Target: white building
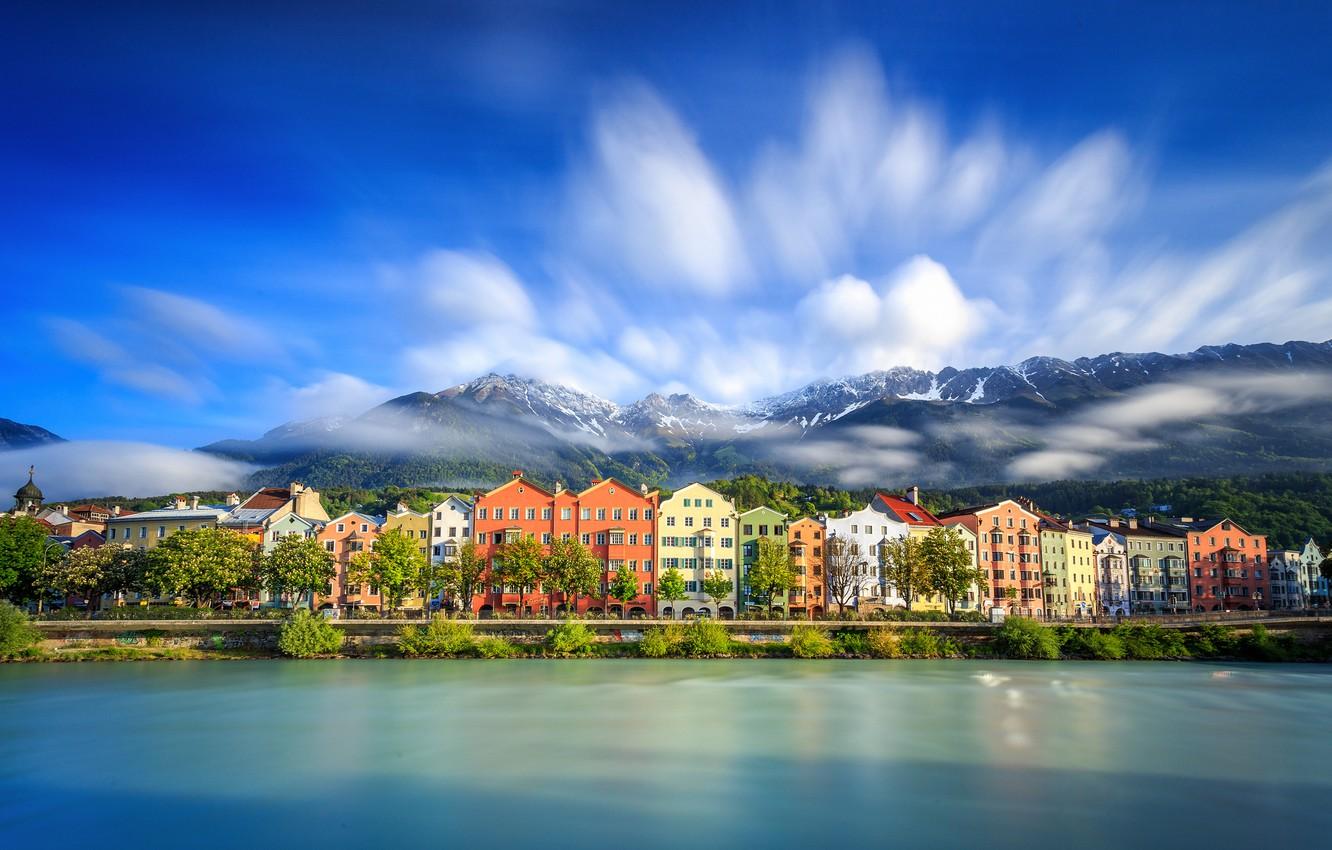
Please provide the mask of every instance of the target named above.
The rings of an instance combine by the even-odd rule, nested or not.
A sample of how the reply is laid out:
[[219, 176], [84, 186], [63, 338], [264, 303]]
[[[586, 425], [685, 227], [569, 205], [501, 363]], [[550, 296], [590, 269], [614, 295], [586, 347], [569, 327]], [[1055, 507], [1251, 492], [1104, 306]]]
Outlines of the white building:
[[1311, 537], [1300, 551], [1300, 561], [1302, 565], [1301, 581], [1307, 604], [1311, 606], [1326, 606], [1329, 602], [1329, 586], [1327, 580], [1320, 575], [1319, 567], [1326, 556]]
[[1126, 615], [1131, 612], [1129, 575], [1126, 544], [1123, 536], [1091, 525], [1095, 554], [1095, 573], [1098, 597], [1095, 613], [1105, 615]]
[[1272, 550], [1267, 552], [1271, 609], [1301, 609], [1308, 606], [1308, 598], [1304, 583], [1304, 566], [1300, 550]]
[[451, 496], [432, 508], [430, 516], [430, 557], [434, 563], [444, 563], [455, 556], [459, 547], [470, 538], [472, 530], [472, 503], [458, 496]]
[[907, 536], [909, 527], [888, 511], [882, 502], [876, 499], [864, 508], [841, 517], [821, 517], [829, 538], [835, 537], [855, 541], [864, 557], [860, 582], [853, 604], [859, 609], [865, 606], [905, 607], [905, 600], [898, 596], [893, 588], [886, 586], [882, 578], [882, 566], [879, 554], [881, 545], [889, 539]]

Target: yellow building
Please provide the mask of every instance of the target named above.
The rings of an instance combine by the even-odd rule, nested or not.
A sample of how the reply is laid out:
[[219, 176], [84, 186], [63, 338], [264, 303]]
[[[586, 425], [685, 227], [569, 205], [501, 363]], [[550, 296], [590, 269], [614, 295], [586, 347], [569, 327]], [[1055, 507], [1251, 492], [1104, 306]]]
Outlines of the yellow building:
[[[702, 484], [694, 483], [682, 488], [660, 504], [657, 518], [658, 560], [657, 583], [668, 569], [677, 569], [685, 579], [686, 592], [684, 600], [669, 601], [657, 598], [659, 617], [674, 618], [696, 615], [734, 617], [736, 609], [735, 584], [738, 574], [736, 562], [737, 514], [734, 504], [724, 496]], [[703, 592], [703, 580], [707, 571], [720, 570], [732, 578], [732, 593], [718, 605]]]
[[217, 527], [229, 514], [228, 508], [200, 505], [197, 495], [187, 502], [186, 497], [177, 497], [174, 504], [170, 507], [126, 515], [109, 517], [107, 521], [107, 544], [130, 545], [144, 551], [153, 549], [163, 540], [180, 531]]
[[[430, 514], [413, 512], [404, 504], [400, 502], [393, 511], [388, 514], [381, 529], [381, 534], [398, 528], [407, 538], [417, 541], [421, 555], [429, 562], [430, 557]], [[421, 596], [412, 596], [403, 601], [402, 608], [419, 610], [423, 605]]]
[[1071, 618], [1088, 616], [1095, 611], [1096, 591], [1093, 541], [1090, 531], [1076, 529], [1069, 524], [1055, 518], [1041, 515], [1040, 530], [1040, 548], [1047, 616]]

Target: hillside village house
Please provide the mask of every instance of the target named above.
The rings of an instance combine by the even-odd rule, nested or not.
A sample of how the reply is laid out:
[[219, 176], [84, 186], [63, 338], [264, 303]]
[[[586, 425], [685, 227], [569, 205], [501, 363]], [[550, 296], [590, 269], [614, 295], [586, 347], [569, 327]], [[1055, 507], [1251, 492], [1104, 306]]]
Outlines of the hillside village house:
[[131, 545], [145, 551], [155, 548], [161, 541], [178, 532], [197, 529], [218, 527], [229, 514], [229, 509], [223, 506], [201, 505], [197, 496], [189, 498], [178, 496], [170, 507], [107, 518], [107, 543]]
[[685, 579], [686, 598], [673, 604], [662, 600], [658, 615], [670, 618], [698, 615], [730, 618], [736, 615], [738, 603], [734, 595], [715, 603], [703, 591], [703, 580], [708, 570], [719, 570], [732, 577], [734, 594], [738, 587], [738, 514], [732, 500], [700, 483], [692, 483], [674, 492], [670, 498], [661, 502], [658, 520], [658, 554], [661, 572], [675, 567]]
[[1178, 527], [1148, 519], [1111, 517], [1107, 519], [1091, 519], [1086, 526], [1104, 528], [1116, 534], [1124, 545], [1127, 570], [1128, 592], [1128, 607], [1125, 613], [1184, 613], [1190, 608], [1184, 532]]
[[[538, 486], [516, 469], [510, 481], [476, 498], [472, 522], [479, 553], [485, 559], [489, 573], [484, 593], [472, 600], [475, 612], [483, 616], [505, 611], [528, 616], [539, 613], [555, 613], [572, 603], [540, 586], [521, 592], [519, 588], [501, 586], [492, 578], [503, 544], [525, 537], [538, 540], [544, 553], [556, 538], [576, 538], [603, 564], [600, 597], [580, 597], [575, 604], [579, 613], [603, 613], [637, 617], [650, 615], [654, 609], [657, 512], [659, 494], [612, 479], [600, 480], [578, 493], [556, 483], [552, 491]], [[622, 564], [639, 576], [639, 595], [623, 603], [606, 597], [609, 581]]]
[[1129, 579], [1125, 541], [1123, 536], [1101, 526], [1090, 526], [1095, 554], [1095, 573], [1097, 584], [1097, 606], [1095, 613], [1099, 615], [1120, 616], [1128, 614], [1130, 610], [1129, 593]]
[[1300, 560], [1303, 567], [1301, 578], [1305, 597], [1311, 606], [1326, 606], [1329, 602], [1329, 581], [1321, 575], [1320, 566], [1326, 555], [1310, 537], [1301, 550]]
[[1298, 609], [1307, 607], [1308, 601], [1302, 580], [1303, 566], [1300, 550], [1277, 550], [1267, 552], [1271, 606], [1273, 610], [1288, 609]]
[[[425, 558], [430, 558], [430, 528], [431, 514], [411, 511], [406, 504], [399, 502], [394, 510], [385, 516], [381, 534], [395, 529], [415, 543], [420, 554]], [[404, 599], [401, 607], [405, 610], [421, 610], [423, 606], [422, 598], [415, 594]]]
[[[978, 550], [975, 533], [964, 525], [958, 524], [946, 526], [919, 502], [919, 488], [912, 486], [904, 496], [876, 493], [873, 504], [884, 512], [887, 517], [906, 525], [908, 538], [922, 539], [928, 536], [935, 528], [948, 527], [961, 536], [972, 558], [973, 567], [978, 564]], [[913, 610], [947, 611], [947, 600], [936, 594], [920, 594], [913, 602]], [[976, 609], [979, 599], [979, 590], [974, 584], [967, 596], [957, 601], [958, 610]]]
[[741, 513], [737, 518], [737, 532], [740, 597], [740, 604], [738, 609], [741, 613], [752, 608], [767, 610], [770, 604], [774, 616], [785, 615], [789, 606], [789, 592], [774, 594], [771, 600], [759, 597], [751, 588], [749, 582], [749, 571], [757, 560], [760, 540], [765, 538], [774, 541], [789, 553], [786, 515], [770, 507], [761, 506]]

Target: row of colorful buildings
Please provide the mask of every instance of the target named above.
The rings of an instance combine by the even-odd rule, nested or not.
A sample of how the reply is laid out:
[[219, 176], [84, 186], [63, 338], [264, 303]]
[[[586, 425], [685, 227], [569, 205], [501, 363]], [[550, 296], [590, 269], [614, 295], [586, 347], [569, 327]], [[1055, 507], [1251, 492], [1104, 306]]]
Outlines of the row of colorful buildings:
[[[468, 539], [491, 568], [504, 544], [526, 536], [547, 548], [555, 539], [578, 539], [603, 566], [601, 594], [569, 601], [540, 587], [523, 591], [487, 580], [469, 602], [473, 614], [553, 615], [574, 604], [578, 612], [636, 617], [736, 616], [759, 605], [789, 617], [817, 617], [848, 607], [866, 613], [907, 604], [884, 575], [883, 546], [898, 537], [922, 537], [943, 526], [958, 532], [986, 581], [957, 602], [962, 611], [994, 609], [1041, 618], [1299, 608], [1328, 603], [1328, 585], [1317, 572], [1324, 555], [1312, 539], [1300, 550], [1267, 551], [1265, 536], [1251, 533], [1230, 520], [1091, 517], [1074, 523], [1046, 514], [1025, 500], [1003, 500], [935, 515], [921, 504], [917, 487], [901, 495], [877, 493], [864, 508], [839, 515], [792, 518], [769, 506], [742, 509], [724, 495], [700, 483], [688, 484], [663, 499], [659, 492], [606, 478], [582, 490], [541, 486], [516, 469], [510, 481], [485, 493], [449, 496], [423, 514], [402, 506], [382, 517], [353, 512], [330, 518], [316, 490], [295, 482], [284, 488], [263, 488], [243, 498], [233, 493], [219, 506], [180, 497], [164, 508], [134, 513], [93, 505], [46, 507], [32, 478], [16, 494], [15, 511], [31, 514], [50, 526], [53, 539], [67, 546], [112, 544], [151, 549], [176, 531], [219, 526], [253, 538], [267, 550], [288, 534], [319, 540], [336, 561], [336, 575], [314, 602], [320, 609], [382, 608], [380, 589], [349, 580], [352, 556], [373, 547], [378, 536], [395, 528], [420, 544], [421, 554], [439, 563], [454, 557]], [[789, 549], [796, 577], [793, 588], [769, 600], [757, 598], [747, 579], [763, 537]], [[606, 596], [613, 576], [624, 567], [638, 577], [639, 594], [625, 601]], [[827, 573], [830, 539], [857, 553], [848, 589], [846, 560], [839, 561], [836, 587]], [[656, 584], [666, 570], [677, 570], [684, 578], [684, 599], [661, 600]], [[719, 573], [732, 578], [730, 594], [719, 598], [703, 591], [706, 576]], [[271, 602], [261, 595], [235, 591], [226, 603], [253, 606]], [[928, 595], [912, 600], [916, 610], [943, 610], [946, 600]]]

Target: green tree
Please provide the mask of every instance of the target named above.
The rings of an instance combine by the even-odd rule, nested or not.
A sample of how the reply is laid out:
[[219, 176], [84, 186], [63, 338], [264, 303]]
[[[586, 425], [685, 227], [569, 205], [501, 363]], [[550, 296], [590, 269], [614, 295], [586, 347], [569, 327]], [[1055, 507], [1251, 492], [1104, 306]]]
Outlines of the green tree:
[[104, 583], [110, 552], [102, 553], [103, 547], [82, 547], [65, 552], [63, 557], [53, 558], [43, 567], [39, 580], [41, 587], [62, 596], [82, 596], [87, 600], [90, 610], [95, 609]]
[[0, 519], [0, 594], [17, 602], [31, 599], [38, 596], [39, 572], [47, 561], [47, 527], [30, 516], [2, 515]]
[[472, 599], [477, 590], [486, 567], [485, 559], [480, 555], [476, 543], [470, 538], [463, 542], [455, 556], [448, 560], [444, 577], [446, 593], [452, 600], [454, 607], [466, 612], [469, 617], [472, 610]]
[[706, 572], [702, 584], [703, 591], [713, 602], [720, 613], [721, 604], [734, 592], [734, 582], [731, 576], [723, 570], [718, 569]]
[[296, 609], [292, 617], [283, 623], [279, 631], [278, 648], [285, 655], [297, 658], [309, 658], [335, 654], [340, 650], [344, 640], [344, 634], [337, 626], [320, 616], [313, 614], [306, 609]]
[[527, 595], [538, 587], [543, 577], [544, 556], [541, 545], [534, 536], [521, 536], [502, 544], [496, 549], [495, 564], [503, 585], [512, 587], [519, 596], [519, 616], [525, 616], [526, 612], [525, 600]]
[[409, 537], [399, 528], [393, 528], [379, 535], [374, 542], [371, 549], [356, 553], [352, 558], [348, 576], [354, 583], [375, 585], [390, 611], [396, 610], [410, 590], [425, 557], [420, 551], [417, 541]]
[[1010, 611], [1016, 608], [1019, 595], [1019, 589], [1011, 586], [1004, 589], [1004, 597], [1008, 600]]
[[1328, 555], [1319, 565], [1319, 574], [1327, 582], [1332, 583], [1332, 555]]
[[0, 659], [21, 654], [40, 639], [40, 634], [32, 625], [26, 612], [5, 601], [0, 601]]
[[685, 598], [686, 592], [685, 580], [679, 570], [674, 567], [670, 567], [663, 573], [659, 577], [656, 588], [656, 595], [659, 600], [664, 600], [673, 608], [675, 603]]
[[794, 588], [797, 576], [793, 558], [787, 546], [778, 539], [767, 537], [762, 537], [757, 540], [757, 550], [754, 563], [748, 568], [748, 583], [753, 594], [766, 605], [769, 617], [771, 617], [775, 598]]
[[244, 587], [253, 582], [255, 574], [255, 542], [230, 530], [218, 528], [201, 528], [174, 533], [149, 552], [145, 582], [159, 595], [179, 596], [188, 599], [197, 608], [202, 607], [213, 598], [234, 588]]
[[627, 562], [621, 562], [610, 583], [608, 590], [608, 595], [622, 603], [622, 615], [626, 615], [628, 603], [638, 596], [640, 592], [638, 576], [629, 566]]
[[114, 604], [121, 605], [128, 594], [141, 592], [146, 589], [147, 553], [128, 544], [123, 545], [105, 544], [97, 550], [107, 558], [104, 570], [104, 580], [102, 592], [113, 597]]
[[546, 556], [544, 569], [546, 589], [552, 594], [558, 591], [563, 597], [566, 609], [571, 614], [577, 611], [578, 598], [582, 595], [594, 595], [600, 588], [602, 569], [601, 562], [575, 537], [555, 539], [550, 546], [550, 553]]
[[955, 611], [957, 604], [975, 585], [980, 596], [984, 596], [988, 590], [988, 583], [984, 572], [976, 566], [975, 554], [968, 548], [962, 534], [952, 527], [941, 526], [932, 529], [921, 542], [921, 557], [925, 564], [928, 578], [926, 589], [930, 592], [938, 593], [946, 600], [950, 613]]
[[430, 600], [440, 596], [447, 589], [449, 578], [449, 568], [441, 561], [437, 561], [428, 554], [423, 556], [411, 583], [412, 588], [422, 597], [422, 617], [431, 617]]
[[903, 599], [907, 610], [911, 610], [912, 604], [922, 591], [927, 591], [931, 583], [930, 569], [923, 555], [922, 540], [908, 536], [903, 536], [887, 540], [881, 544], [882, 572], [885, 582], [893, 586], [895, 594]]
[[298, 606], [306, 599], [312, 606], [315, 593], [326, 587], [336, 574], [334, 557], [319, 540], [293, 534], [283, 536], [264, 558], [264, 584], [274, 599], [280, 599], [283, 594], [295, 594], [294, 605]]

